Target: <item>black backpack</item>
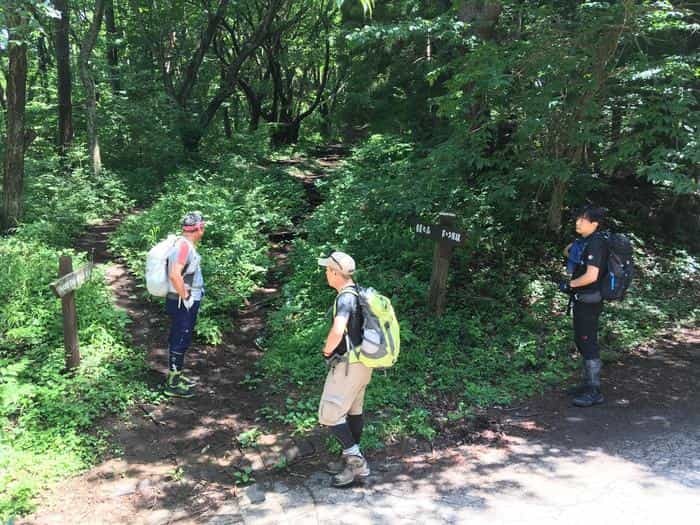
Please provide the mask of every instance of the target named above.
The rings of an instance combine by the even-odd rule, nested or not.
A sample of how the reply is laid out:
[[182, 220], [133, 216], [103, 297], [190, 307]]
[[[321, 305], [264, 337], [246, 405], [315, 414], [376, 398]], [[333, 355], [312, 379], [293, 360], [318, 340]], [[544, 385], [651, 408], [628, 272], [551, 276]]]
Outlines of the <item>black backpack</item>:
[[617, 233], [605, 232], [602, 235], [606, 242], [609, 251], [608, 256], [607, 271], [600, 283], [600, 289], [603, 300], [623, 300], [632, 281], [634, 274], [633, 250], [632, 243], [628, 237], [622, 234]]

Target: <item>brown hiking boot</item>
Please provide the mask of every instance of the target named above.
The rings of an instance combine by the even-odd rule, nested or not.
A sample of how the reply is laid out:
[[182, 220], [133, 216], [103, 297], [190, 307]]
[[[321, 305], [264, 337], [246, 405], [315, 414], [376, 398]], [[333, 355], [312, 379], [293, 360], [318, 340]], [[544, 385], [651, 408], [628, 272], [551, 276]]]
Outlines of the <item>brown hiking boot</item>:
[[370, 474], [370, 470], [366, 459], [362, 456], [351, 455], [345, 458], [345, 468], [339, 473], [333, 477], [332, 486], [337, 488], [349, 486], [357, 480], [367, 478]]
[[344, 462], [341, 457], [338, 461], [332, 461], [326, 464], [325, 472], [329, 474], [336, 475], [340, 473], [344, 470], [345, 466]]

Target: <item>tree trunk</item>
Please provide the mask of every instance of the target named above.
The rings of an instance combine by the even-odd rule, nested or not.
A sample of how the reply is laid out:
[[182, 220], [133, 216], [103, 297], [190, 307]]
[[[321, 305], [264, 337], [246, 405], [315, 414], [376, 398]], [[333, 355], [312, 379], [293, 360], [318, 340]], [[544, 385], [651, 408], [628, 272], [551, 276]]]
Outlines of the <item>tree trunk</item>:
[[319, 107], [319, 113], [321, 116], [321, 134], [324, 139], [329, 139], [332, 134], [332, 124], [330, 110], [330, 105], [328, 101], [324, 101]]
[[111, 86], [114, 93], [119, 92], [121, 87], [119, 72], [119, 66], [118, 51], [115, 42], [119, 35], [116, 28], [114, 8], [114, 4], [113, 0], [106, 0], [105, 9], [105, 26], [109, 43], [107, 47], [107, 51], [106, 56], [109, 67], [109, 77]]
[[257, 130], [262, 114], [262, 103], [261, 98], [255, 93], [250, 85], [244, 79], [238, 79], [238, 85], [244, 93], [249, 107], [249, 131], [253, 131]]
[[611, 123], [611, 146], [615, 148], [621, 137], [622, 122], [623, 114], [623, 110], [620, 103], [615, 102], [612, 108]]
[[60, 155], [65, 156], [73, 138], [71, 84], [69, 31], [70, 29], [68, 0], [54, 0], [54, 5], [61, 14], [61, 18], [55, 21], [54, 45], [56, 54], [58, 93], [58, 146]]
[[9, 30], [8, 58], [9, 60], [7, 84], [7, 132], [5, 152], [3, 182], [3, 201], [2, 212], [0, 216], [0, 226], [4, 232], [17, 225], [22, 215], [25, 137], [25, 117], [27, 70], [27, 49], [26, 44], [23, 40], [22, 28], [27, 25], [27, 19], [15, 9], [9, 8], [6, 14]]
[[51, 96], [49, 91], [48, 74], [51, 60], [50, 59], [49, 53], [44, 35], [40, 35], [37, 41], [38, 73], [40, 85], [41, 85], [44, 95], [44, 99], [46, 102], [50, 102]]
[[552, 231], [557, 232], [561, 229], [562, 223], [561, 219], [563, 206], [567, 188], [567, 184], [566, 180], [559, 178], [555, 178], [551, 195], [548, 219], [548, 228]]
[[96, 0], [92, 23], [84, 40], [81, 46], [79, 65], [81, 81], [85, 92], [85, 102], [89, 153], [91, 161], [93, 175], [98, 176], [101, 171], [101, 158], [97, 123], [96, 94], [95, 83], [92, 75], [90, 63], [90, 58], [95, 45], [103, 17], [105, 5], [105, 0]]
[[222, 115], [224, 129], [225, 135], [227, 139], [232, 139], [232, 128], [231, 121], [228, 108], [224, 107]]
[[457, 15], [461, 20], [470, 24], [470, 29], [480, 37], [485, 40], [493, 40], [496, 35], [496, 27], [503, 9], [502, 3], [497, 0], [461, 0], [457, 9]]

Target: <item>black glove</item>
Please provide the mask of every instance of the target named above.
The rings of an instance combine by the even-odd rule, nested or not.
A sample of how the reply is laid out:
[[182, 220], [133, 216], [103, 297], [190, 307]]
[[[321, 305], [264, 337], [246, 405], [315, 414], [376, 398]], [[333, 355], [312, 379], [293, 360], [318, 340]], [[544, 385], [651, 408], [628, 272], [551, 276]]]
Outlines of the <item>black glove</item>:
[[571, 295], [572, 291], [569, 281], [560, 281], [558, 285], [559, 291], [565, 294]]
[[343, 361], [343, 356], [340, 355], [336, 353], [334, 353], [330, 356], [325, 358], [325, 361], [327, 368], [333, 368], [339, 363]]

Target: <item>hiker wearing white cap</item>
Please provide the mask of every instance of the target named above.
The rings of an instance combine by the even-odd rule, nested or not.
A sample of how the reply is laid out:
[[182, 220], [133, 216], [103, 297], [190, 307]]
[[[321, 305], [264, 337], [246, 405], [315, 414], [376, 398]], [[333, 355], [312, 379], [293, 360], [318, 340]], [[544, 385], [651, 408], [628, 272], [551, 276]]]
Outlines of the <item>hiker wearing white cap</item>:
[[352, 277], [356, 269], [355, 260], [348, 254], [335, 251], [326, 258], [319, 259], [318, 264], [325, 267], [327, 284], [338, 292], [333, 307], [333, 323], [325, 342], [323, 353], [329, 367], [319, 407], [319, 421], [322, 426], [327, 426], [343, 447], [342, 463], [330, 465], [328, 471], [335, 474], [332, 486], [339, 487], [350, 485], [356, 480], [368, 477], [370, 470], [366, 460], [361, 453], [359, 445], [363, 427], [363, 405], [365, 390], [371, 379], [372, 369], [357, 361], [350, 349], [362, 343], [362, 312], [359, 306], [357, 287]]

